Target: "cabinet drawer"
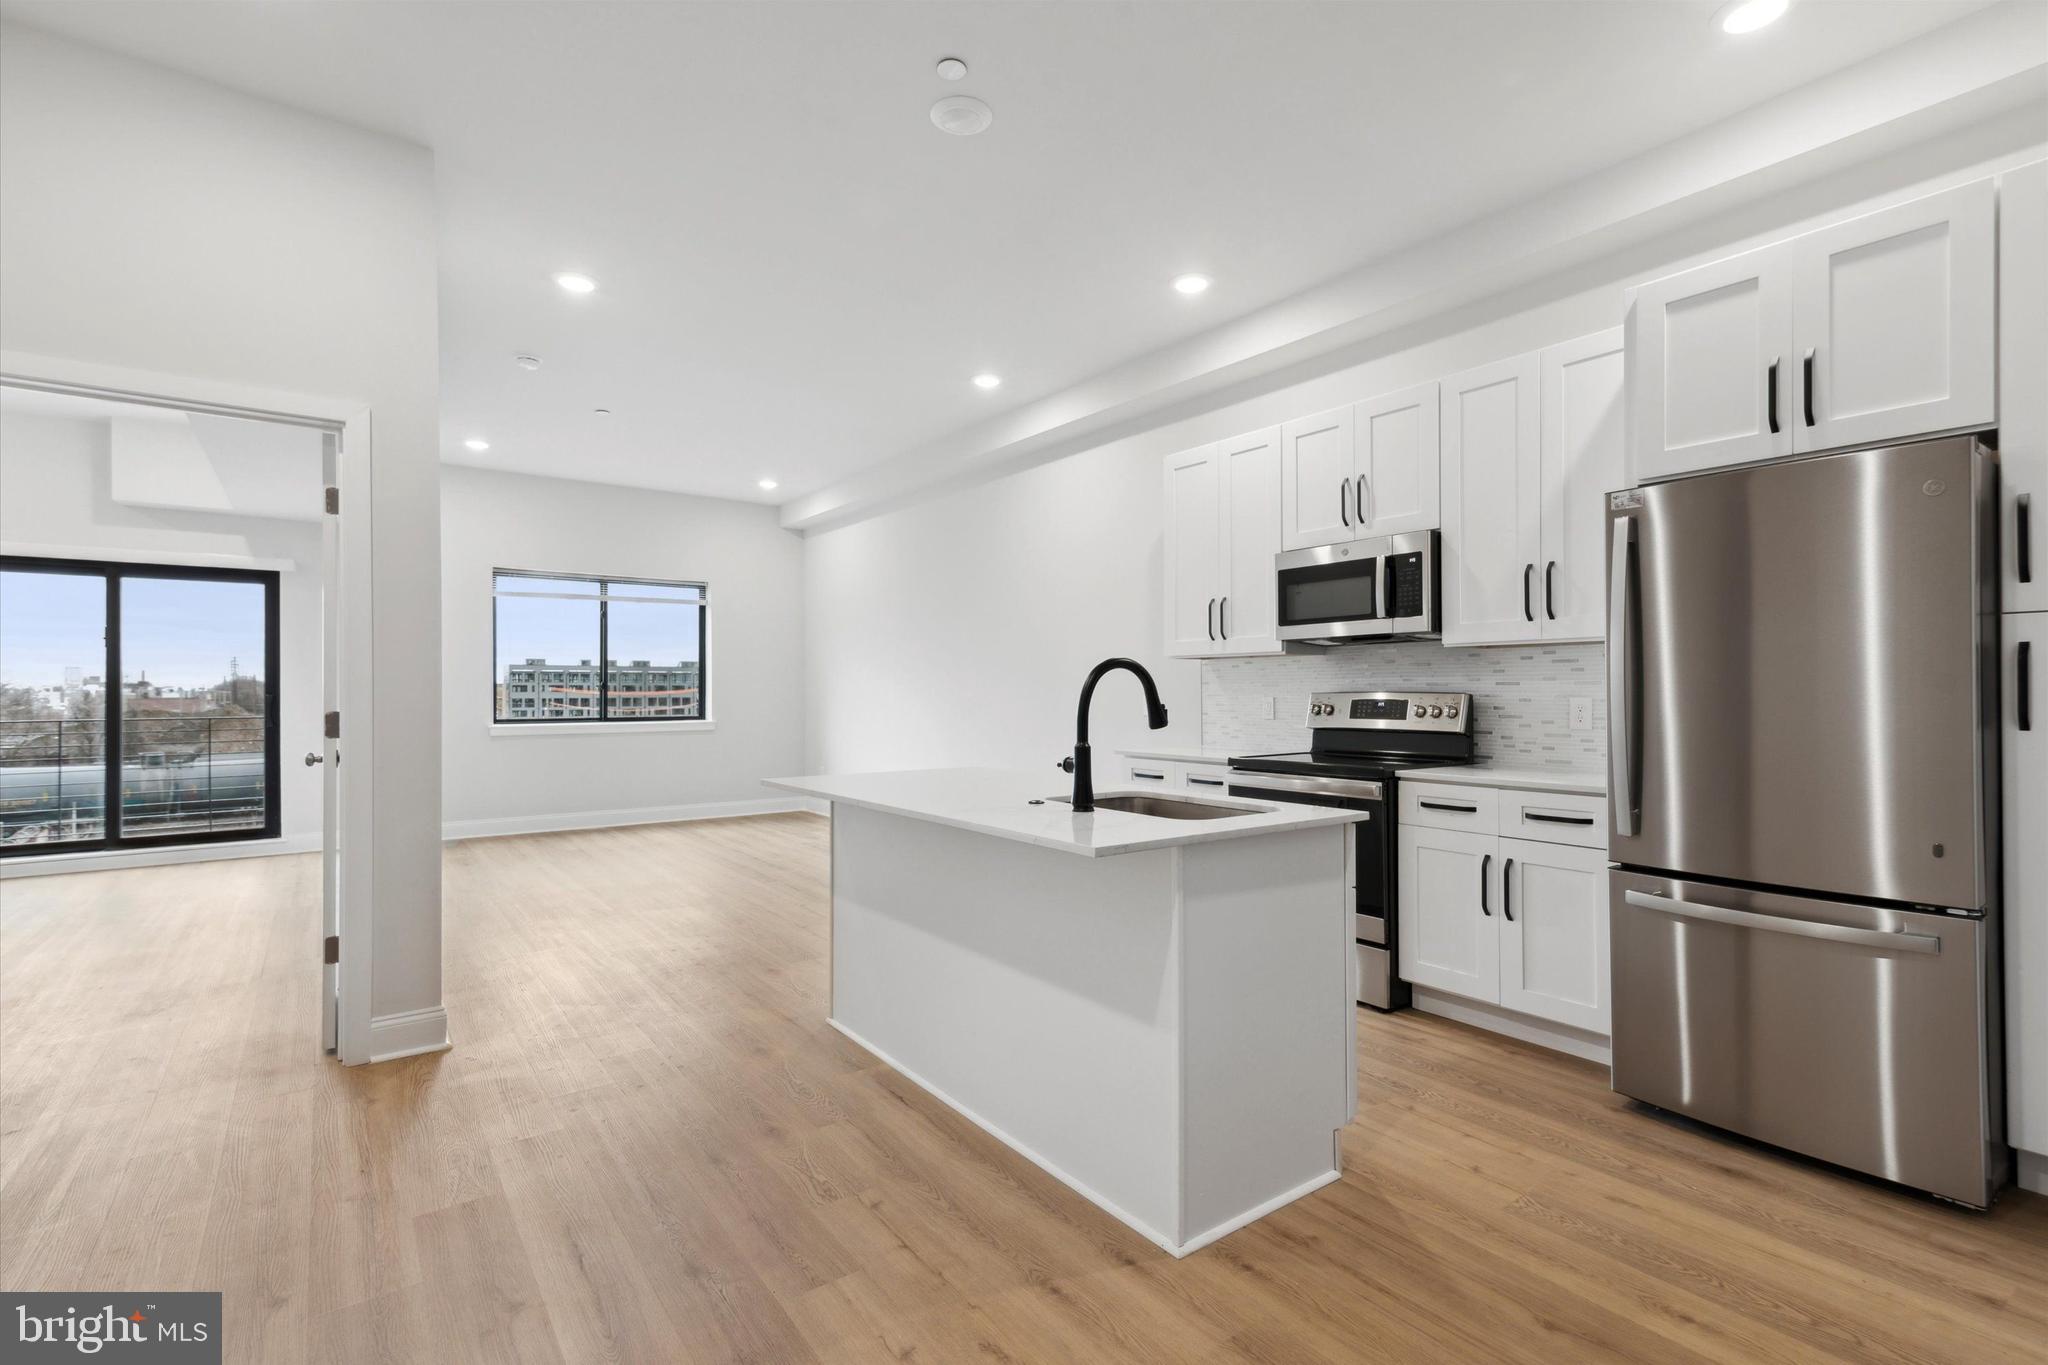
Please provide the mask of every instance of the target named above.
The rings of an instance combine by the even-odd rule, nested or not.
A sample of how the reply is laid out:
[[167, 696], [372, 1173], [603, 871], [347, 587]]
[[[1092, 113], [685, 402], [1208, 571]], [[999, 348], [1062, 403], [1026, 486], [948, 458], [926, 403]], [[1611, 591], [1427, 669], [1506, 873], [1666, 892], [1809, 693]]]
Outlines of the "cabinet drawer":
[[1499, 832], [1505, 836], [1551, 843], [1605, 849], [1607, 842], [1606, 799], [1572, 794], [1504, 791], [1499, 809]]
[[1137, 789], [1160, 788], [1176, 788], [1182, 785], [1181, 765], [1161, 760], [1129, 759], [1124, 774], [1128, 786]]
[[1225, 796], [1228, 783], [1228, 768], [1222, 764], [1200, 763], [1188, 763], [1180, 765], [1181, 784], [1195, 793], [1216, 796]]
[[1489, 834], [1497, 833], [1496, 814], [1497, 792], [1491, 788], [1428, 784], [1402, 784], [1400, 788], [1400, 820], [1402, 824]]

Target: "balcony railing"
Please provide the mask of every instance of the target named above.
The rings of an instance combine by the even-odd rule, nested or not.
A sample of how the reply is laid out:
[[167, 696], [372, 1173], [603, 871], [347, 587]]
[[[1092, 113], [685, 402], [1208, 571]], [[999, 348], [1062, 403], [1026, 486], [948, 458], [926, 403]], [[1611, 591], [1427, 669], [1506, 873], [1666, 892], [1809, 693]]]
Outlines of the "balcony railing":
[[[122, 722], [118, 831], [125, 837], [173, 836], [205, 831], [264, 828], [269, 797], [266, 746], [268, 719], [258, 716], [129, 715]], [[106, 837], [106, 721], [39, 718], [0, 720], [0, 844], [93, 842]]]

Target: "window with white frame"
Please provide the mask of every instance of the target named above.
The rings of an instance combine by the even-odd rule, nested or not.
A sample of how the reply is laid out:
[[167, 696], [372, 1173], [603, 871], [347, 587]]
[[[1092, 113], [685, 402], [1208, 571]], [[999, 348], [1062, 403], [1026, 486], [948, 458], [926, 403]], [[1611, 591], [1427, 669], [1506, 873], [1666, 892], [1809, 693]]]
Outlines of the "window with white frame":
[[495, 723], [689, 721], [708, 720], [708, 589], [698, 583], [496, 570], [493, 583], [494, 637], [493, 719]]

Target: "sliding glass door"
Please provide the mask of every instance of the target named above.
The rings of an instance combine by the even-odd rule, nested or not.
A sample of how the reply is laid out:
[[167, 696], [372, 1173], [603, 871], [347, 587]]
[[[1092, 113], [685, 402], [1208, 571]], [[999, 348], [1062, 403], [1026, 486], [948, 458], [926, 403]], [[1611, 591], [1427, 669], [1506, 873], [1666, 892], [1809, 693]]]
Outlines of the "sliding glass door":
[[271, 837], [279, 831], [278, 582], [276, 573], [0, 556], [0, 856]]

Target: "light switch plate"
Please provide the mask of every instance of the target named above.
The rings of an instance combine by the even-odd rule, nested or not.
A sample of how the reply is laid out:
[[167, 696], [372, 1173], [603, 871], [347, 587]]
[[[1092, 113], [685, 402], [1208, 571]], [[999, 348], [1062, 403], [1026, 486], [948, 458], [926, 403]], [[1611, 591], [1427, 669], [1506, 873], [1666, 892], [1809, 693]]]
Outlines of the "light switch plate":
[[1574, 731], [1586, 731], [1592, 729], [1591, 699], [1583, 697], [1573, 697], [1568, 700], [1569, 714], [1569, 728]]
[[1263, 719], [1275, 719], [1277, 715], [1277, 697], [1270, 695], [1264, 697]]

